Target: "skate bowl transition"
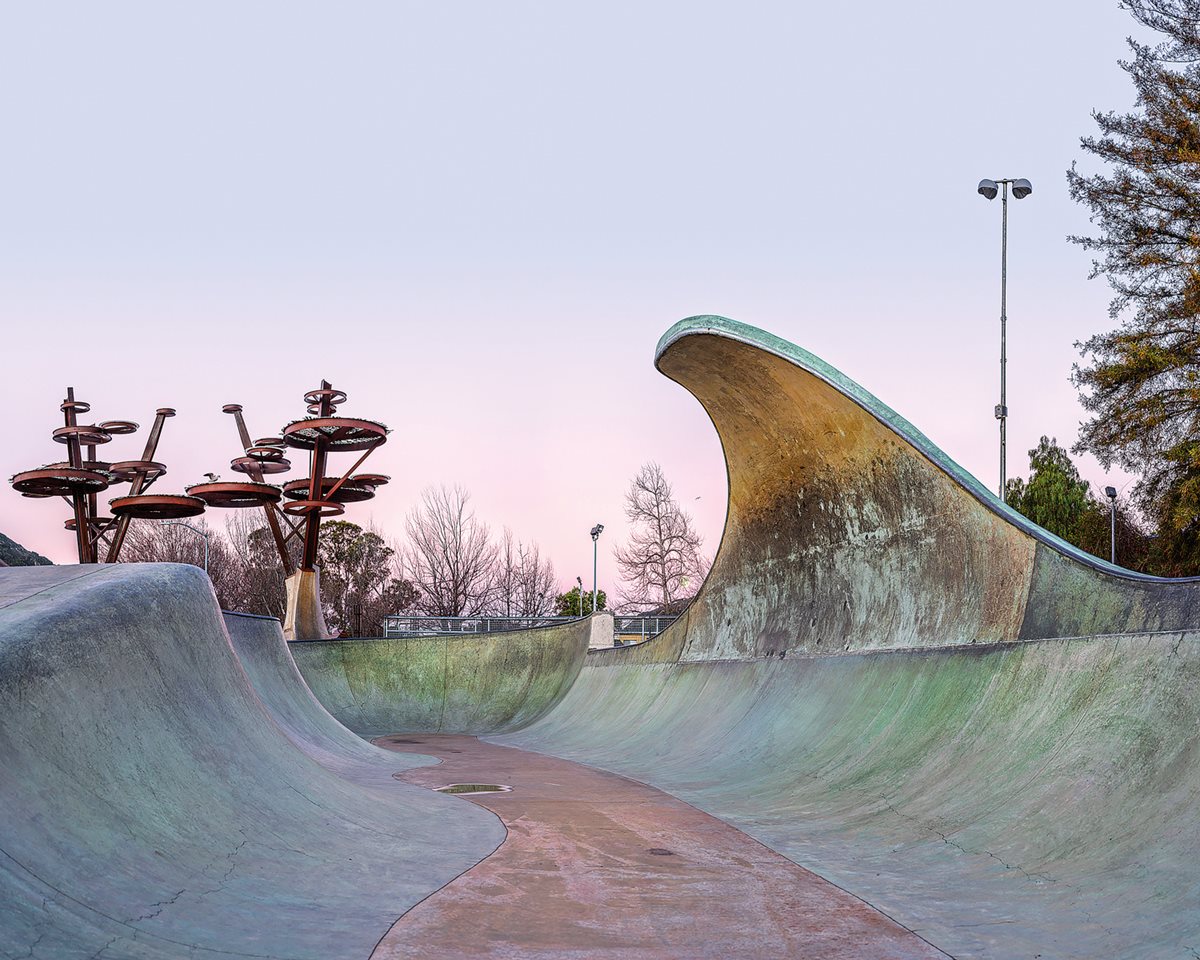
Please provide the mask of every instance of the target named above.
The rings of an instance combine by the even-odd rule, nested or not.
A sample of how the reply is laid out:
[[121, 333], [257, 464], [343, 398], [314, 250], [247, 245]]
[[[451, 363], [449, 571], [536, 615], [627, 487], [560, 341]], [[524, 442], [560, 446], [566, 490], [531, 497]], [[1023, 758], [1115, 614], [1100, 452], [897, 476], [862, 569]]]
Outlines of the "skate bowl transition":
[[[699, 317], [677, 323], [658, 344], [657, 368], [695, 395], [720, 435], [729, 475], [728, 521], [710, 576], [685, 614], [656, 640], [587, 654], [585, 626], [407, 646], [383, 640], [285, 644], [277, 620], [220, 614], [205, 576], [194, 568], [157, 564], [0, 570], [0, 957], [361, 957], [404, 932], [397, 920], [516, 841], [485, 807], [397, 780], [432, 758], [384, 751], [357, 736], [469, 730], [496, 744], [581, 763], [656, 788], [729, 825], [864, 902], [947, 956], [1001, 958], [1200, 957], [1200, 654], [1200, 582], [1143, 577], [1083, 554], [1014, 513], [875, 397], [799, 347], [721, 317]], [[611, 924], [627, 922], [640, 908], [638, 898], [611, 905]], [[491, 892], [480, 910], [503, 910], [510, 894]], [[702, 955], [665, 945], [660, 956]]]
[[361, 737], [373, 738], [400, 731], [479, 734], [519, 729], [542, 717], [564, 696], [582, 668], [590, 637], [589, 621], [585, 620], [508, 633], [498, 640], [492, 635], [299, 641], [288, 644], [295, 662], [312, 691], [338, 720]]

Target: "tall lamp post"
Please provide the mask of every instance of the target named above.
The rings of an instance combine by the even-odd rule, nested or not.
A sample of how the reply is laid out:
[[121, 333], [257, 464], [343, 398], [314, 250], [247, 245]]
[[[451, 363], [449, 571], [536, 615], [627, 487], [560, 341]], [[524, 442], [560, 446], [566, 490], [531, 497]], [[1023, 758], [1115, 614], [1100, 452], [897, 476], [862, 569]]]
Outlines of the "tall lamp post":
[[1115, 506], [1117, 495], [1117, 491], [1115, 487], [1111, 486], [1105, 486], [1105, 493], [1110, 501], [1110, 551], [1111, 561], [1115, 566], [1116, 560], [1115, 519]]
[[604, 528], [603, 524], [597, 524], [591, 529], [590, 533], [593, 540], [593, 608], [592, 613], [596, 613], [597, 607], [598, 586], [597, 571], [598, 539]]
[[1006, 473], [1006, 421], [1008, 413], [1006, 402], [1006, 314], [1008, 194], [1010, 185], [1015, 199], [1023, 199], [1032, 193], [1032, 185], [1028, 179], [1006, 179], [996, 180], [984, 179], [979, 182], [977, 192], [990, 201], [1000, 192], [1002, 196], [1002, 252], [1001, 275], [1001, 339], [1000, 362], [1000, 402], [995, 408], [995, 418], [999, 420], [1000, 442], [1000, 474], [999, 495], [1002, 502], [1005, 497]]
[[202, 537], [204, 541], [204, 570], [207, 575], [209, 566], [209, 534], [205, 531], [190, 524], [184, 522], [173, 520], [159, 520], [160, 525], [175, 525], [183, 527]]
[[584, 603], [583, 599], [584, 595], [581, 576], [577, 576], [577, 582], [579, 595], [580, 613], [580, 617], [584, 616]]

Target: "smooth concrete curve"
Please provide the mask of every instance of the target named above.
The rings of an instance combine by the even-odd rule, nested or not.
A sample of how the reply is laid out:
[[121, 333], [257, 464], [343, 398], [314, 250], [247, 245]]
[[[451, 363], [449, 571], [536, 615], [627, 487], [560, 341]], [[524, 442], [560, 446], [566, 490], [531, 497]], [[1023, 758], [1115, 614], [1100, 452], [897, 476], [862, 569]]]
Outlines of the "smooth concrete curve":
[[[341, 772], [350, 771], [360, 777], [374, 770], [387, 779], [398, 769], [394, 761], [395, 754], [374, 746], [342, 725], [327, 711], [304, 681], [289, 652], [281, 621], [273, 617], [224, 611], [223, 617], [232, 646], [255, 691], [279, 727], [302, 749], [324, 765]], [[414, 758], [413, 763], [419, 765], [434, 764], [434, 758]]]
[[194, 566], [132, 564], [119, 566], [4, 568], [0, 578], [0, 956], [46, 958], [276, 957], [321, 959], [365, 956], [401, 914], [497, 848], [505, 833], [497, 818], [468, 803], [399, 782], [390, 775], [413, 766], [350, 738], [278, 669], [286, 655], [278, 629], [234, 631], [243, 654], [257, 640], [270, 640], [243, 664], [234, 650], [207, 577]]
[[721, 317], [697, 317], [673, 326], [658, 345], [657, 366], [699, 399], [721, 438], [729, 474], [729, 517], [710, 577], [682, 618], [659, 638], [634, 648], [592, 652], [571, 691], [547, 717], [497, 741], [579, 760], [650, 783], [726, 820], [881, 909], [955, 957], [1185, 957], [1200, 955], [1200, 726], [1200, 583], [1139, 576], [1084, 554], [1015, 514], [895, 413], [837, 371], [791, 343]]
[[316, 696], [337, 720], [360, 736], [371, 738], [398, 732], [479, 734], [520, 729], [549, 712], [570, 689], [583, 665], [593, 627], [589, 618], [536, 629], [498, 634], [389, 639], [385, 638], [292, 642], [288, 645], [297, 667]]

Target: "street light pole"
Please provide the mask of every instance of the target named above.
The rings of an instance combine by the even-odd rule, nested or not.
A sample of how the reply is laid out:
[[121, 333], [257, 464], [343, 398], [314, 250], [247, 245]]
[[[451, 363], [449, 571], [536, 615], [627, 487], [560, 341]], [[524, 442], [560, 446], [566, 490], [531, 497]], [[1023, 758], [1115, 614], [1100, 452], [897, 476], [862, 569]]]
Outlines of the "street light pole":
[[577, 581], [579, 597], [580, 615], [581, 617], [585, 615], [584, 610], [583, 599], [584, 595], [581, 576], [577, 576]]
[[1000, 356], [1000, 402], [995, 408], [995, 416], [999, 423], [1000, 445], [1000, 472], [999, 497], [1003, 501], [1005, 497], [1006, 477], [1006, 424], [1008, 412], [1006, 398], [1006, 366], [1007, 362], [1006, 341], [1007, 231], [1008, 193], [1011, 184], [1014, 198], [1022, 199], [1032, 193], [1032, 186], [1027, 179], [1003, 179], [996, 181], [986, 179], [979, 182], [977, 192], [989, 200], [994, 199], [999, 191], [1002, 197], [1002, 252], [1001, 275], [1001, 314], [1000, 319], [1001, 333]]
[[182, 521], [170, 520], [159, 520], [160, 525], [175, 525], [183, 527], [202, 537], [204, 541], [204, 570], [207, 576], [209, 568], [209, 534], [205, 531]]
[[1111, 486], [1106, 486], [1105, 492], [1110, 501], [1110, 555], [1111, 561], [1115, 566], [1116, 560], [1115, 519], [1115, 506], [1117, 494], [1117, 489]]
[[591, 529], [590, 533], [593, 540], [593, 608], [592, 613], [597, 612], [598, 583], [597, 572], [598, 539], [604, 528], [603, 524], [597, 524]]
[[1007, 416], [1006, 393], [1006, 321], [1007, 251], [1007, 226], [1008, 184], [1006, 180], [1003, 184], [1002, 207], [1002, 251], [1001, 290], [1001, 344], [1000, 367], [1000, 403], [998, 411], [1000, 442], [1000, 478], [999, 495], [1001, 500], [1005, 500], [1006, 472], [1006, 424]]

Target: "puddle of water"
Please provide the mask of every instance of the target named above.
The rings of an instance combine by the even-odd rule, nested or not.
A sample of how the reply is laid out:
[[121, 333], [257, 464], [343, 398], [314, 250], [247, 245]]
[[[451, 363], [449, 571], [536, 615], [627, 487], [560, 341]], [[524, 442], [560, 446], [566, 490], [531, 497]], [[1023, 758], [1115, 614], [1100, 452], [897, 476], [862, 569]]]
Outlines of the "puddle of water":
[[513, 788], [507, 785], [495, 784], [461, 783], [456, 783], [436, 788], [437, 792], [466, 795], [502, 792], [511, 792]]
[[665, 848], [649, 848], [648, 852], [653, 855], [662, 856], [673, 856], [674, 852]]

